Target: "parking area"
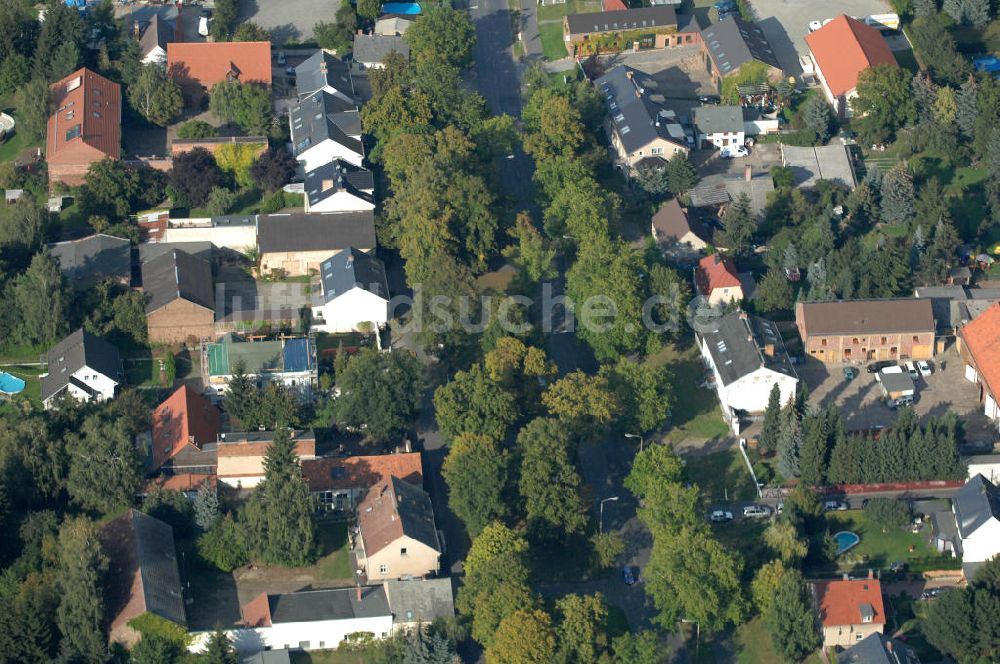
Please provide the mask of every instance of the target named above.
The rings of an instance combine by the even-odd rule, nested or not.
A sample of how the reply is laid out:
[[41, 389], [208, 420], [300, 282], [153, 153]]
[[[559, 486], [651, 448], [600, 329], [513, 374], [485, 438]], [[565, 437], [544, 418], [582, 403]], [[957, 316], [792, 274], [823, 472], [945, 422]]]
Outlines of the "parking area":
[[754, 145], [750, 151], [749, 156], [736, 158], [722, 158], [718, 150], [695, 150], [691, 152], [690, 159], [701, 177], [718, 174], [730, 178], [744, 178], [747, 166], [751, 166], [751, 173], [753, 177], [768, 172], [773, 168], [781, 165], [781, 157], [778, 144], [772, 143]]
[[285, 44], [291, 39], [302, 41], [313, 38], [313, 29], [316, 23], [334, 21], [339, 4], [339, 0], [241, 0], [239, 19], [243, 21], [251, 21], [270, 31], [272, 35], [272, 42], [276, 44]]
[[[895, 421], [896, 411], [889, 409], [884, 403], [881, 389], [873, 374], [867, 373], [863, 365], [829, 365], [807, 358], [804, 363], [796, 366], [797, 375], [808, 385], [810, 403], [819, 409], [833, 402], [841, 408], [849, 430], [869, 430], [889, 426]], [[931, 415], [940, 416], [952, 411], [963, 418], [967, 440], [993, 439], [995, 429], [983, 414], [977, 387], [965, 379], [963, 363], [953, 347], [931, 361], [933, 375], [915, 379], [916, 390], [914, 409], [921, 418]], [[843, 371], [844, 366], [853, 366], [858, 372], [857, 377], [849, 381], [845, 379]]]
[[888, 3], [882, 0], [839, 0], [835, 4], [823, 0], [750, 0], [759, 24], [764, 32], [777, 56], [782, 69], [788, 74], [799, 75], [801, 71], [798, 58], [808, 53], [804, 37], [809, 33], [808, 25], [810, 21], [831, 18], [841, 13], [859, 17], [890, 12], [892, 11]]

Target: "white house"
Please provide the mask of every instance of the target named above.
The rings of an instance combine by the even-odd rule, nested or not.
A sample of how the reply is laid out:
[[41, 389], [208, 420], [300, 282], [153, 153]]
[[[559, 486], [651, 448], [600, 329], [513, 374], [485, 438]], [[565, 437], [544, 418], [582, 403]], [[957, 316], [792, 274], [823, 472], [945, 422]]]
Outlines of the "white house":
[[341, 160], [335, 160], [306, 173], [304, 185], [305, 203], [305, 212], [350, 212], [374, 209], [374, 180], [372, 172]]
[[389, 295], [384, 264], [377, 258], [352, 247], [331, 256], [321, 263], [319, 279], [321, 291], [313, 301], [313, 330], [335, 333], [357, 330], [363, 323], [369, 323], [376, 328], [381, 328], [387, 323], [389, 315]]
[[952, 504], [959, 541], [956, 553], [961, 555], [965, 577], [970, 578], [979, 565], [1000, 553], [1000, 489], [980, 474], [975, 476], [953, 494]]
[[723, 148], [731, 146], [743, 146], [745, 141], [745, 128], [743, 110], [738, 106], [704, 106], [693, 109], [693, 119], [697, 132], [697, 146], [703, 146], [709, 144], [717, 148]]
[[55, 345], [47, 354], [47, 373], [41, 376], [41, 398], [46, 409], [54, 407], [61, 396], [67, 395], [79, 401], [105, 401], [114, 397], [117, 386], [121, 384], [124, 373], [119, 352], [112, 344], [80, 328]]
[[333, 161], [340, 159], [360, 167], [364, 156], [364, 150], [361, 141], [361, 125], [357, 106], [336, 95], [321, 91], [302, 100], [289, 110], [291, 143], [294, 155], [307, 173]]
[[989, 481], [995, 484], [1000, 483], [1000, 454], [992, 454], [988, 455], [978, 455], [967, 457], [965, 459], [968, 471], [968, 476], [970, 479], [980, 474]]
[[793, 399], [797, 388], [798, 378], [783, 345], [782, 339], [773, 322], [739, 312], [735, 312], [720, 317], [695, 321], [701, 355], [712, 374], [719, 400], [727, 417], [735, 423], [737, 412], [760, 413], [765, 410], [773, 386], [778, 385], [783, 405]]
[[167, 44], [174, 41], [174, 28], [165, 20], [160, 18], [155, 12], [148, 24], [142, 28], [139, 43], [143, 64], [156, 64], [162, 67], [166, 67], [167, 55]]
[[[393, 630], [393, 619], [384, 586], [353, 587], [274, 594], [263, 593], [243, 607], [241, 627], [226, 631], [239, 653], [250, 654], [264, 650], [297, 648], [303, 650], [336, 649], [348, 635], [363, 633], [377, 639], [389, 636]], [[191, 633], [190, 651], [195, 653], [203, 651], [212, 631]]]

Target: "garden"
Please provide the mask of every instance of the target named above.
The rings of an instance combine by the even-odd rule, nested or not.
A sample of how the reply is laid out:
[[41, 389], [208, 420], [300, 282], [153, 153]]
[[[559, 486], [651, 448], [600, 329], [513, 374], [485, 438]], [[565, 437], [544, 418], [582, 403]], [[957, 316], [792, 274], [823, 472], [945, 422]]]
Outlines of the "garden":
[[929, 542], [929, 526], [925, 524], [916, 532], [907, 529], [878, 526], [863, 510], [852, 510], [841, 512], [831, 512], [826, 515], [828, 528], [831, 533], [847, 531], [857, 534], [861, 540], [841, 556], [837, 563], [838, 569], [844, 571], [858, 569], [876, 568], [887, 569], [893, 562], [904, 561], [909, 572], [942, 569], [956, 569], [960, 567], [960, 561], [954, 557], [938, 555]]

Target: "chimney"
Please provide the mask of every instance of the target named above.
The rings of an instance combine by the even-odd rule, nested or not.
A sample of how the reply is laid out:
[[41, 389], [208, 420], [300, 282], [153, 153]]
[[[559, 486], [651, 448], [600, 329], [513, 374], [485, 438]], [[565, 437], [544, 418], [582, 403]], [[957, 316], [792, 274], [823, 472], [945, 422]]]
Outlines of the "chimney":
[[850, 580], [849, 574], [845, 572], [843, 575], [843, 580], [846, 581]]
[[869, 580], [874, 579], [874, 573], [872, 569], [870, 567], [868, 570], [868, 577], [867, 577]]
[[133, 24], [133, 36], [137, 38], [141, 37], [140, 36], [140, 26], [138, 21], [134, 21]]
[[773, 358], [775, 354], [775, 347], [773, 343], [768, 343], [764, 345], [764, 355], [768, 357]]
[[744, 172], [745, 181], [749, 182], [752, 178], [752, 167], [750, 164], [746, 164], [745, 167], [745, 174]]

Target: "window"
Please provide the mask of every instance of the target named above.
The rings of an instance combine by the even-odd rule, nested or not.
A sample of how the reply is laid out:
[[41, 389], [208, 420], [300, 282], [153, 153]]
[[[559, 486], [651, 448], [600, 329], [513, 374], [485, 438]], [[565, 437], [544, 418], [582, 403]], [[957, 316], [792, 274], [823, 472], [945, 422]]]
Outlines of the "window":
[[67, 93], [77, 89], [81, 86], [82, 82], [82, 77], [78, 76], [73, 79], [67, 83], [66, 90]]
[[405, 547], [400, 549], [400, 555], [402, 556], [406, 556], [407, 554], [407, 550]]
[[388, 573], [388, 565], [386, 564], [383, 564], [379, 565], [379, 574], [382, 575], [387, 575]]
[[827, 347], [827, 339], [825, 338], [823, 338], [819, 341], [821, 341], [821, 345], [825, 347], [826, 345]]
[[914, 342], [918, 342], [919, 340], [919, 339], [918, 335], [913, 335], [912, 337], [912, 341]]
[[885, 336], [881, 337], [881, 341], [880, 343], [884, 345], [885, 344], [887, 343], [887, 337], [883, 337]]
[[319, 641], [318, 644], [318, 648], [320, 649], [324, 649], [325, 647], [325, 641]]
[[69, 141], [81, 136], [81, 125], [77, 124], [72, 127], [66, 131], [66, 141]]
[[662, 147], [653, 147], [651, 150], [651, 154], [656, 155], [663, 154], [664, 150]]
[[863, 634], [862, 632], [859, 632], [855, 634], [855, 639], [856, 641], [860, 641], [862, 640], [864, 635]]
[[852, 344], [856, 344], [855, 345], [859, 343], [859, 338], [855, 337], [856, 338], [852, 338]]

